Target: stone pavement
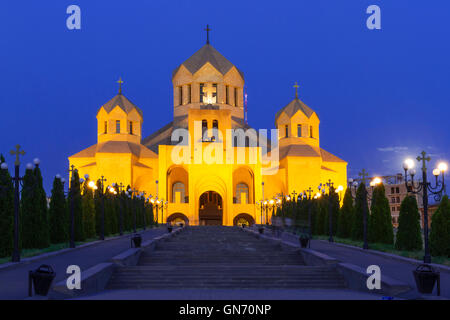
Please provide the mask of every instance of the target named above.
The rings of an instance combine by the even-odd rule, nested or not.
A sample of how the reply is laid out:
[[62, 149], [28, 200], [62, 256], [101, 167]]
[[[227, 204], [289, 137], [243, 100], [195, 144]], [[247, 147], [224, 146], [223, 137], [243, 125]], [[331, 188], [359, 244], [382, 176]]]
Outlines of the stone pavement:
[[[416, 269], [416, 266], [410, 263], [400, 261], [370, 253], [348, 248], [324, 241], [320, 240], [311, 240], [311, 249], [321, 252], [342, 262], [350, 263], [359, 266], [364, 269], [371, 265], [379, 265], [381, 272], [381, 276], [385, 275], [397, 280], [404, 282], [414, 288], [414, 294], [409, 295], [408, 298], [416, 298], [422, 295], [417, 290], [412, 271]], [[441, 297], [450, 298], [450, 273], [444, 272], [440, 272], [441, 278]], [[434, 292], [436, 294], [436, 287]]]
[[[28, 272], [37, 268], [43, 264], [48, 264], [55, 270], [56, 274], [53, 284], [58, 282], [67, 278], [66, 270], [69, 265], [78, 265], [82, 271], [87, 269], [99, 263], [107, 261], [116, 255], [130, 248], [130, 243], [131, 235], [123, 235], [125, 236], [109, 240], [83, 248], [69, 251], [33, 262], [22, 264], [3, 270], [0, 269], [0, 299], [23, 299], [27, 298], [28, 292]], [[143, 241], [145, 241], [161, 235], [167, 232], [166, 226], [143, 231], [141, 231]]]
[[101, 293], [86, 297], [79, 298], [77, 299], [100, 300], [383, 300], [381, 295], [372, 294], [344, 289], [269, 289], [195, 289], [162, 289], [128, 290], [108, 290]]

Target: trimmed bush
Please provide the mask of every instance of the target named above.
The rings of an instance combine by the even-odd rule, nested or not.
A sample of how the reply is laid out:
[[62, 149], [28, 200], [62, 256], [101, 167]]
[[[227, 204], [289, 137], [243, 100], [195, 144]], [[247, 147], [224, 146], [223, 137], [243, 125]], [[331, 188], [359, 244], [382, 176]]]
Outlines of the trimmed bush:
[[60, 178], [54, 178], [53, 185], [50, 203], [49, 214], [50, 238], [51, 243], [57, 244], [58, 243], [62, 243], [68, 241], [68, 211], [67, 204], [64, 193], [63, 184]]
[[340, 212], [338, 223], [337, 235], [342, 238], [350, 238], [352, 229], [352, 225], [354, 213], [353, 200], [350, 187], [346, 189], [343, 201], [343, 205]]
[[393, 244], [394, 240], [393, 228], [392, 223], [389, 202], [385, 194], [385, 190], [384, 186], [381, 182], [373, 189], [372, 198], [371, 208], [371, 212], [369, 220], [369, 231], [368, 235], [371, 242], [376, 243]]
[[439, 206], [437, 210], [432, 217], [431, 229], [430, 238], [430, 250], [432, 255], [437, 256], [443, 256], [450, 257], [450, 203], [447, 195], [444, 195]]
[[[14, 215], [14, 189], [9, 170], [5, 169], [0, 169], [0, 257], [4, 257], [12, 255], [13, 243], [13, 237]], [[0, 157], [0, 164], [4, 162], [5, 160], [1, 154]]]
[[351, 238], [354, 240], [363, 240], [364, 236], [364, 210], [366, 211], [367, 217], [367, 224], [369, 219], [369, 212], [366, 194], [367, 191], [364, 183], [361, 183], [358, 188], [356, 193], [356, 197], [351, 230]]
[[403, 250], [414, 251], [422, 249], [422, 242], [420, 222], [420, 215], [417, 204], [416, 198], [412, 196], [407, 196], [401, 203], [399, 218], [399, 222], [398, 229], [396, 237], [395, 248], [398, 250]]

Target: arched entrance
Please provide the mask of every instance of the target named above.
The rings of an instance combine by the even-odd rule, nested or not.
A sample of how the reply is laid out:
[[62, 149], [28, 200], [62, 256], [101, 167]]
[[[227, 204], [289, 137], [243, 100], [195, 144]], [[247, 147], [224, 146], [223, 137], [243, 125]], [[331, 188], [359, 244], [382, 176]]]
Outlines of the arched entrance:
[[208, 191], [203, 193], [200, 197], [199, 202], [199, 225], [223, 225], [223, 206], [222, 197], [217, 192], [213, 191]]
[[233, 225], [236, 226], [242, 226], [244, 223], [246, 226], [250, 226], [254, 224], [255, 222], [254, 218], [250, 215], [245, 213], [240, 213], [242, 214], [238, 214], [233, 220]]
[[167, 222], [173, 225], [177, 225], [181, 224], [188, 225], [189, 223], [189, 219], [184, 214], [180, 213], [173, 213], [167, 218]]

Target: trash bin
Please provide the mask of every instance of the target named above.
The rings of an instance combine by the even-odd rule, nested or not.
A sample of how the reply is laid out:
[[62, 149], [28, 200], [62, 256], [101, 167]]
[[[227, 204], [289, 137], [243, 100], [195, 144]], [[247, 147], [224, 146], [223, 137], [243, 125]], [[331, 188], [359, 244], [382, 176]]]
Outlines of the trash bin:
[[34, 271], [29, 271], [29, 296], [32, 296], [32, 286], [34, 286], [34, 290], [36, 295], [46, 296], [54, 279], [56, 274], [51, 266], [47, 265], [42, 265]]
[[431, 266], [427, 264], [420, 264], [413, 272], [418, 291], [421, 293], [428, 294], [432, 293], [435, 285], [436, 281], [438, 282], [438, 295], [440, 295], [440, 273]]
[[141, 247], [142, 237], [140, 234], [134, 234], [132, 237], [132, 248], [134, 243], [134, 247], [137, 248]]
[[299, 243], [300, 241], [301, 248], [307, 248], [310, 240], [309, 237], [301, 236], [299, 239]]

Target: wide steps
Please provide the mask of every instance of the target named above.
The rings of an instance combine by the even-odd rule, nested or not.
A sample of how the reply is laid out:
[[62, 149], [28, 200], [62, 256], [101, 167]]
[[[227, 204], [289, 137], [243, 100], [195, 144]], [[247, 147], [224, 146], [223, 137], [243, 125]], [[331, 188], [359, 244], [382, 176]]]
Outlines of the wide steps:
[[117, 267], [108, 284], [106, 289], [170, 289], [191, 288], [230, 289], [311, 288], [329, 289], [344, 288], [346, 284], [344, 279], [334, 268], [327, 266], [306, 266], [298, 249], [282, 247], [271, 241], [257, 239], [251, 235], [236, 228], [216, 227], [189, 227], [175, 237], [167, 241], [158, 243], [154, 250], [147, 250], [142, 253], [137, 266]]

